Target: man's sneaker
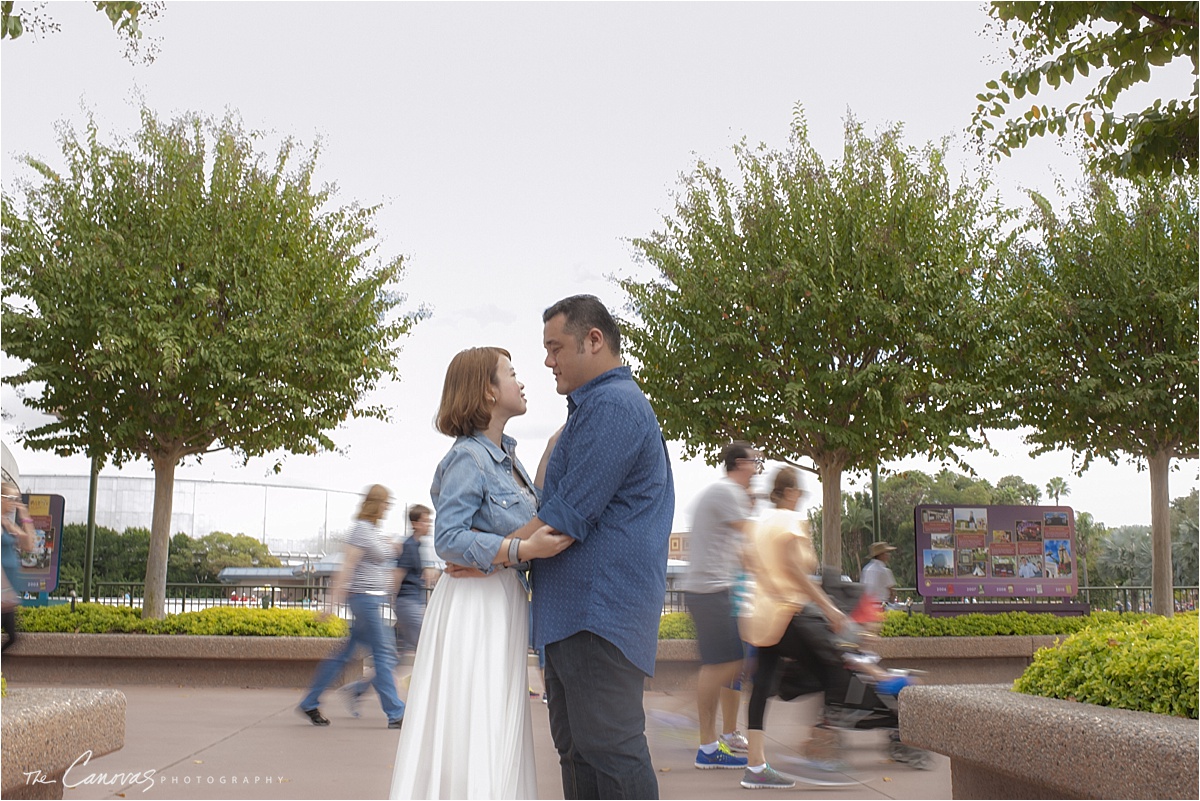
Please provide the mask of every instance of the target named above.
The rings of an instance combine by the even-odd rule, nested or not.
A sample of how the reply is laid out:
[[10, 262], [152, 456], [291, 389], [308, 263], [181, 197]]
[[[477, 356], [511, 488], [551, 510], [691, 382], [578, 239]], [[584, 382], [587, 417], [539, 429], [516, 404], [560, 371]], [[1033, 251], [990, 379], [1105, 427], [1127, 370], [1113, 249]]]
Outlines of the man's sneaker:
[[740, 786], [747, 789], [789, 789], [795, 787], [796, 781], [785, 774], [780, 773], [768, 764], [761, 771], [757, 773], [746, 767]]
[[356, 718], [360, 717], [359, 707], [361, 695], [356, 684], [351, 683], [343, 686], [336, 691], [336, 694], [344, 705], [351, 717]]
[[399, 719], [388, 720], [388, 728], [397, 730], [402, 728], [403, 718], [397, 718]]
[[330, 725], [330, 721], [321, 714], [318, 707], [308, 710], [297, 707], [297, 711], [315, 726], [326, 726]]
[[744, 734], [737, 730], [727, 734], [720, 735], [719, 740], [725, 744], [732, 752], [739, 753], [748, 753], [748, 742]]
[[695, 767], [701, 769], [741, 769], [747, 767], [747, 758], [734, 755], [724, 742], [718, 741], [718, 749], [711, 754], [705, 753], [702, 748], [698, 750], [695, 762]]

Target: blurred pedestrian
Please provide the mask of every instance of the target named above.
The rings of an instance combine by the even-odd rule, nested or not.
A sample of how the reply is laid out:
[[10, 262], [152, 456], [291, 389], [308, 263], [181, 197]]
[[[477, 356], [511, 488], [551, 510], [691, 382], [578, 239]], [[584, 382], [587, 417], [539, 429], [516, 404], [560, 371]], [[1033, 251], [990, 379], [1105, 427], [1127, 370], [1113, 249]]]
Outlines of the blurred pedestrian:
[[328, 726], [331, 722], [319, 712], [319, 697], [340, 674], [360, 644], [372, 651], [375, 671], [372, 681], [388, 720], [388, 728], [400, 729], [405, 712], [405, 704], [397, 695], [393, 672], [396, 662], [395, 635], [388, 627], [383, 614], [395, 593], [396, 550], [380, 524], [391, 505], [391, 496], [386, 487], [377, 484], [370, 487], [363, 499], [345, 544], [342, 563], [335, 577], [329, 608], [334, 610], [346, 599], [353, 617], [349, 639], [341, 649], [318, 666], [313, 682], [297, 709], [315, 726]]
[[[694, 765], [702, 769], [740, 769], [746, 767], [747, 759], [734, 753], [734, 747], [743, 752], [746, 746], [736, 724], [739, 694], [729, 686], [741, 676], [744, 654], [732, 592], [742, 567], [743, 538], [750, 524], [752, 505], [750, 485], [752, 479], [761, 469], [764, 459], [747, 442], [736, 441], [725, 446], [720, 454], [727, 475], [703, 491], [696, 502], [689, 543], [689, 564], [681, 582], [687, 607], [695, 622], [702, 666], [697, 687], [697, 701], [701, 742]], [[733, 699], [733, 716], [723, 715], [726, 732], [718, 736], [716, 719], [722, 692]]]
[[803, 493], [797, 470], [785, 465], [776, 472], [770, 497], [776, 508], [759, 522], [750, 536], [746, 553], [755, 570], [756, 581], [752, 615], [746, 622], [744, 633], [747, 642], [757, 647], [757, 663], [748, 710], [748, 760], [741, 784], [748, 789], [788, 789], [795, 786], [796, 778], [815, 785], [826, 785], [832, 782], [818, 770], [798, 777], [780, 773], [770, 766], [765, 757], [764, 730], [767, 701], [774, 693], [782, 658], [801, 659], [810, 649], [793, 620], [806, 603], [819, 608], [833, 631], [840, 631], [848, 620], [812, 577], [819, 567], [808, 524], [796, 510]]
[[862, 568], [860, 580], [864, 587], [864, 592], [870, 596], [878, 607], [882, 608], [893, 600], [894, 594], [895, 580], [894, 575], [888, 564], [892, 553], [896, 550], [895, 546], [883, 541], [876, 541], [870, 546], [868, 562]]
[[411, 531], [409, 537], [404, 540], [397, 562], [399, 572], [399, 583], [394, 605], [396, 618], [397, 646], [401, 656], [415, 651], [419, 640], [426, 607], [425, 579], [420, 550], [423, 539], [430, 533], [432, 525], [432, 510], [420, 503], [409, 506], [408, 517]]
[[18, 488], [10, 482], [3, 482], [2, 487], [2, 542], [0, 548], [5, 585], [0, 622], [7, 636], [0, 651], [5, 650], [13, 644], [17, 637], [15, 609], [19, 605], [21, 582], [19, 551], [32, 552], [35, 546], [35, 531], [31, 517]]
[[[420, 554], [420, 540], [429, 532], [431, 523], [431, 509], [422, 505], [416, 504], [409, 507], [408, 517], [411, 528], [410, 535], [400, 544], [396, 560], [396, 574], [395, 579], [398, 589], [393, 601], [393, 610], [395, 614], [395, 629], [397, 661], [408, 653], [415, 652], [419, 639], [425, 608], [425, 593]], [[373, 683], [373, 675], [345, 685], [337, 691], [353, 717], [359, 717], [359, 708], [361, 697]]]

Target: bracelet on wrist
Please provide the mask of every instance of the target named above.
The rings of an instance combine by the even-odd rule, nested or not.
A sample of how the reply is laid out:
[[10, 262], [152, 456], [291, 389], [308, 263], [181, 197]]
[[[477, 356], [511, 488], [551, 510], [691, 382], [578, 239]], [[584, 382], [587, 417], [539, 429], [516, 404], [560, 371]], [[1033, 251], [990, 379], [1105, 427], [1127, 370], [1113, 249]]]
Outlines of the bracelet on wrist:
[[519, 538], [513, 537], [510, 540], [508, 551], [508, 561], [511, 566], [519, 563], [519, 548], [521, 541]]

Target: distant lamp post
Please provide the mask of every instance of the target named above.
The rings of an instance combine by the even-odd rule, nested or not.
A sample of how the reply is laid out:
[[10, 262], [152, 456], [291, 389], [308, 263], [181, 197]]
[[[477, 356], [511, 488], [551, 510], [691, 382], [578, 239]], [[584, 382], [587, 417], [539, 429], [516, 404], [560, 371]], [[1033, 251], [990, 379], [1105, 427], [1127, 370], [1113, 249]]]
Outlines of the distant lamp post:
[[303, 579], [305, 590], [305, 606], [312, 606], [312, 582], [315, 569], [310, 558], [306, 557], [300, 571]]
[[[101, 466], [101, 456], [92, 455], [90, 464], [89, 495], [85, 544], [83, 588], [83, 602], [90, 602], [92, 598], [92, 586], [95, 536], [96, 526], [96, 511], [98, 488], [98, 479]], [[59, 421], [64, 419], [57, 409], [49, 413]]]

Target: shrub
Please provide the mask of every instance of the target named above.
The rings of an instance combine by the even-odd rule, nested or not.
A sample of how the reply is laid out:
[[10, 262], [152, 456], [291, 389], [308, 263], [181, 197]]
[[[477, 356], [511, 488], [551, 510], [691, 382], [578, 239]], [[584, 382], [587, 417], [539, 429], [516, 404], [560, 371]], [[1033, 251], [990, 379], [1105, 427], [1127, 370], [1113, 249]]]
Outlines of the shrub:
[[1095, 612], [1087, 616], [1064, 617], [1046, 613], [1010, 612], [991, 614], [972, 613], [953, 617], [933, 617], [918, 613], [910, 615], [903, 612], [892, 611], [887, 613], [880, 634], [885, 637], [962, 636], [1004, 636], [1069, 635], [1099, 623], [1118, 620], [1140, 620], [1151, 616], [1129, 614], [1123, 615], [1113, 612]]
[[248, 636], [298, 636], [339, 637], [347, 635], [348, 626], [344, 620], [334, 617], [323, 621], [312, 611], [296, 609], [257, 609], [221, 607], [169, 615], [164, 620], [143, 620], [139, 610], [126, 606], [85, 603], [77, 604], [74, 611], [67, 605], [19, 608], [17, 617], [19, 628], [29, 632], [85, 633], [131, 633]]
[[251, 636], [307, 636], [330, 637], [346, 636], [348, 628], [345, 621], [335, 617], [323, 623], [314, 612], [296, 609], [255, 609], [247, 608], [216, 607], [199, 611], [167, 616], [164, 620], [156, 621], [155, 633], [174, 634]]
[[663, 615], [660, 620], [658, 639], [695, 639], [697, 635], [694, 622], [689, 614], [685, 612], [676, 612]]
[[1055, 648], [1040, 649], [1025, 672], [1014, 684], [1014, 689], [1022, 693], [1196, 719], [1200, 686], [1198, 670], [1198, 618], [1194, 613], [1171, 618], [1151, 617], [1140, 619], [1121, 618], [1099, 622], [1067, 638]]
[[19, 607], [17, 611], [17, 622], [21, 630], [31, 632], [79, 633], [132, 633], [145, 631], [147, 621], [142, 620], [140, 611], [131, 607], [88, 603], [79, 603], [73, 611], [67, 604], [42, 607]]

